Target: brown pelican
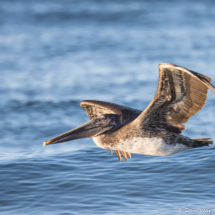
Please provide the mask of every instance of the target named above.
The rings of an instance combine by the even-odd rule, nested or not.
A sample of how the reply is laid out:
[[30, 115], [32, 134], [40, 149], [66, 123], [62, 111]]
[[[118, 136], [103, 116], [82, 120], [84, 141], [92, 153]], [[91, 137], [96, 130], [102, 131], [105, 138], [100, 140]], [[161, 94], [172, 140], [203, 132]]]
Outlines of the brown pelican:
[[169, 155], [192, 148], [207, 146], [214, 143], [209, 138], [191, 139], [180, 134], [186, 128], [182, 123], [188, 122], [188, 119], [199, 111], [204, 105], [207, 98], [208, 89], [211, 89], [215, 94], [215, 87], [210, 84], [211, 79], [203, 75], [179, 66], [167, 63], [161, 63], [159, 66], [159, 78], [158, 87], [155, 96], [146, 109], [142, 111], [119, 105], [102, 101], [88, 100], [83, 101], [79, 104], [87, 113], [91, 121], [45, 142], [43, 146], [50, 144], [60, 143], [76, 139], [92, 137], [96, 144], [104, 149], [114, 150], [120, 161], [122, 155], [126, 161], [127, 157], [131, 158], [131, 153], [135, 153], [159, 156]]

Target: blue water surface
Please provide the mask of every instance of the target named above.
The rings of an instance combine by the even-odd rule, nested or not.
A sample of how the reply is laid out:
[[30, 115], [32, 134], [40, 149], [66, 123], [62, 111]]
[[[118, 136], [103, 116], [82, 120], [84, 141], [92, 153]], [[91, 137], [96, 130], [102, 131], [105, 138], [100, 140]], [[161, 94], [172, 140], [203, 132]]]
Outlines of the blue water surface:
[[[80, 101], [88, 99], [108, 101], [144, 110], [155, 94], [158, 80], [158, 63], [165, 62], [176, 64], [206, 75], [215, 80], [215, 4], [214, 0], [168, 1], [111, 0], [107, 1], [87, 0], [78, 1], [64, 0], [0, 0], [0, 7], [0, 184], [0, 214], [150, 214], [202, 214], [201, 209], [212, 210], [207, 214], [215, 214], [215, 178], [215, 146], [193, 149], [165, 157], [157, 157], [133, 154], [131, 160], [119, 162], [115, 154], [111, 155], [109, 151], [97, 147], [91, 139], [85, 139], [43, 147], [43, 142], [88, 121], [87, 113], [79, 106]], [[190, 119], [183, 134], [192, 138], [215, 138], [215, 95], [209, 91], [207, 103], [202, 110]]]

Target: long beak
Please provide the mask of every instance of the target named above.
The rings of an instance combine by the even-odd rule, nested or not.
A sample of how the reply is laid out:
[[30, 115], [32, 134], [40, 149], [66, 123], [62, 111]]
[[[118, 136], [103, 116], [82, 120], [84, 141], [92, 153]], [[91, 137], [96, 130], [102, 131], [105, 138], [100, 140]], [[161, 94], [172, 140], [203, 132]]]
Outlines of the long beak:
[[104, 124], [102, 123], [97, 123], [97, 121], [96, 120], [92, 120], [76, 128], [58, 136], [54, 138], [44, 142], [43, 145], [45, 146], [49, 144], [53, 144], [65, 142], [73, 140], [82, 138], [86, 138], [96, 136], [103, 133], [104, 132], [111, 129], [113, 126], [102, 125]]

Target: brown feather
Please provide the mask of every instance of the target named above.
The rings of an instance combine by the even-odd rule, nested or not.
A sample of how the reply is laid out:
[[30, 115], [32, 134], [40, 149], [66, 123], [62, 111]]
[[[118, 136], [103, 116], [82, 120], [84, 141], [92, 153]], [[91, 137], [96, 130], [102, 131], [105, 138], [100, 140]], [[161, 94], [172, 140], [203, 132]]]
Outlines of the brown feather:
[[213, 140], [212, 142], [211, 138], [199, 138], [197, 139], [192, 139], [192, 140], [204, 142], [211, 144], [213, 144]]
[[123, 117], [127, 117], [133, 119], [135, 116], [135, 118], [141, 114], [141, 111], [127, 107], [120, 105], [119, 105], [112, 103], [100, 101], [92, 100], [85, 100], [81, 102], [80, 105], [87, 113], [89, 118], [92, 119], [104, 114], [119, 114], [123, 116]]

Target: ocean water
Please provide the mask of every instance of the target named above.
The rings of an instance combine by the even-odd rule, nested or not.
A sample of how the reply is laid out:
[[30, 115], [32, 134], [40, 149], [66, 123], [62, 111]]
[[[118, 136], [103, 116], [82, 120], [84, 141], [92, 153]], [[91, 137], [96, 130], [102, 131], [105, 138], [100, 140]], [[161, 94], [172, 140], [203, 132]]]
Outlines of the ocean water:
[[[78, 1], [60, 0], [0, 0], [0, 146], [0, 214], [141, 214], [203, 214], [202, 210], [212, 210], [206, 214], [215, 214], [215, 146], [192, 149], [170, 156], [160, 157], [132, 154], [132, 160], [118, 162], [118, 158], [113, 154], [96, 146], [92, 139], [84, 139], [43, 147], [43, 142], [84, 123], [89, 120], [86, 113], [79, 105], [80, 101], [88, 99], [107, 101], [143, 110], [145, 109], [155, 94], [158, 80], [158, 63], [165, 62], [176, 64], [206, 75], [215, 80], [215, 2], [211, 0], [197, 1], [167, 1], [111, 0], [107, 1], [87, 0]], [[183, 134], [192, 138], [207, 137], [215, 138], [215, 95], [209, 91], [207, 103], [202, 110], [190, 119]]]

